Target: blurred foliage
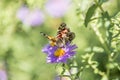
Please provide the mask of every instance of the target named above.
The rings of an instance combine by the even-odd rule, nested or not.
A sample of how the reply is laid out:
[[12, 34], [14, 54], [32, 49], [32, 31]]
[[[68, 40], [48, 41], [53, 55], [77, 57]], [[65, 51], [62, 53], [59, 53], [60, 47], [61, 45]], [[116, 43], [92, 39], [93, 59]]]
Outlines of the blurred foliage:
[[[120, 4], [120, 0], [72, 0], [70, 5], [67, 11], [64, 15], [65, 16], [57, 17], [58, 18], [50, 16], [46, 10], [45, 12], [45, 5], [47, 1], [48, 0], [1, 0], [0, 3], [0, 68], [1, 70], [5, 70], [7, 75], [8, 80], [54, 80], [56, 73], [55, 68], [56, 64], [47, 64], [46, 61], [46, 55], [42, 53], [42, 49], [44, 45], [48, 43], [47, 39], [46, 39], [40, 35], [40, 32], [44, 32], [50, 35], [51, 35], [55, 36], [60, 23], [65, 22], [76, 35], [76, 37], [73, 42], [73, 43], [77, 44], [78, 47], [75, 61], [76, 60], [78, 68], [79, 69], [81, 70], [79, 75], [81, 80], [120, 80], [120, 54], [119, 56], [120, 50], [120, 8], [119, 10]], [[20, 20], [16, 17], [18, 9], [24, 4], [26, 4], [30, 10], [37, 8], [41, 9], [44, 13], [45, 17], [45, 19], [44, 23], [38, 26], [34, 26], [26, 25]]]

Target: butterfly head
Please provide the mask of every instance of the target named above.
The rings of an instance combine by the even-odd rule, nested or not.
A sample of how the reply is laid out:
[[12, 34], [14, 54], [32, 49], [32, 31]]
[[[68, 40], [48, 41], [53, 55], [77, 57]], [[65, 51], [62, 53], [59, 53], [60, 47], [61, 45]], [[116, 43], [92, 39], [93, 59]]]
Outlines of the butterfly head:
[[66, 24], [65, 23], [61, 23], [58, 29], [60, 30], [64, 30], [66, 28]]

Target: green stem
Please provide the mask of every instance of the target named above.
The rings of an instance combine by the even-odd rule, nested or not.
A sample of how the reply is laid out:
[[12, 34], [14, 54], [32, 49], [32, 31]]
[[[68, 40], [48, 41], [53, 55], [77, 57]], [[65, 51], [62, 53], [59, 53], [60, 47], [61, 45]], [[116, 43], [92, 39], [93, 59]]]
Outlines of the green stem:
[[100, 41], [103, 46], [104, 50], [109, 54], [110, 54], [110, 52], [108, 48], [107, 44], [103, 38], [99, 30], [97, 30], [99, 29], [95, 27], [97, 26], [92, 26], [92, 28], [95, 33], [98, 37]]
[[62, 79], [63, 76], [64, 78], [64, 75], [66, 69], [69, 73], [68, 76], [65, 76], [65, 77], [68, 77], [72, 80], [74, 80], [74, 79], [70, 71], [70, 69], [68, 65], [66, 64], [61, 65], [63, 66], [63, 72], [61, 76], [60, 80]]
[[81, 67], [77, 70], [79, 71], [77, 72], [75, 77], [79, 80], [80, 80], [80, 76], [79, 76], [83, 70], [84, 68], [85, 67]]
[[[109, 34], [108, 40], [109, 40], [109, 43], [107, 44], [107, 42], [105, 42], [105, 40], [102, 37], [98, 29], [95, 29], [96, 27], [93, 27], [93, 28], [97, 36], [98, 36], [98, 38], [99, 38], [100, 42], [102, 43], [105, 50], [108, 53], [108, 65], [110, 61], [111, 56], [110, 55], [111, 54], [111, 51], [109, 50], [111, 45], [111, 38], [110, 37], [111, 37], [111, 34], [109, 30], [110, 28], [108, 29], [108, 34]], [[94, 0], [95, 2], [98, 5], [99, 8], [102, 11], [102, 13], [105, 13], [104, 9], [102, 8], [102, 6], [100, 5], [97, 0]], [[107, 74], [107, 77], [109, 79], [110, 69], [109, 68], [107, 68], [107, 73], [106, 73]], [[112, 24], [112, 21], [109, 15], [109, 14], [107, 15], [108, 17], [107, 18], [108, 18], [108, 20], [110, 21], [110, 24]], [[108, 17], [109, 17], [109, 18]], [[96, 30], [96, 31], [95, 30]]]
[[[104, 9], [102, 8], [101, 4], [99, 4], [97, 0], [94, 0], [94, 1], [99, 8], [102, 12], [103, 13], [105, 13]], [[112, 21], [108, 13], [110, 23], [112, 24]]]
[[120, 30], [116, 35], [111, 38], [113, 38], [118, 37], [120, 34]]
[[97, 17], [90, 19], [90, 21], [92, 21], [100, 18], [102, 17]]
[[7, 74], [8, 80], [11, 80], [11, 77], [10, 74], [11, 76], [10, 71], [10, 62], [9, 61], [12, 57], [12, 49], [9, 49], [6, 53], [5, 57], [4, 58], [5, 66]]
[[113, 62], [119, 55], [119, 51], [115, 54], [116, 53], [112, 54], [116, 56], [113, 57]]
[[106, 12], [104, 10], [98, 2], [99, 1], [95, 0], [94, 1], [98, 6], [103, 13]]
[[69, 69], [68, 68], [69, 75], [70, 73], [71, 80], [74, 80], [74, 78], [71, 73]]
[[[107, 44], [103, 38], [102, 35], [96, 26], [92, 26], [92, 28], [95, 33], [99, 39], [105, 51], [108, 55], [108, 64], [109, 62], [109, 54], [112, 52], [110, 52]], [[107, 77], [109, 80], [109, 75], [110, 69], [107, 69]]]

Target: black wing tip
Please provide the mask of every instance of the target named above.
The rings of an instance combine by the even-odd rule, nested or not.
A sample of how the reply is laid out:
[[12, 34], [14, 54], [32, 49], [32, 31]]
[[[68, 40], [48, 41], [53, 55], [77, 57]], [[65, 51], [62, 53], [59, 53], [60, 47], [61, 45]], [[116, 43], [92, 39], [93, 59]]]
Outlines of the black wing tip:
[[59, 25], [65, 27], [66, 25], [67, 24], [63, 22]]

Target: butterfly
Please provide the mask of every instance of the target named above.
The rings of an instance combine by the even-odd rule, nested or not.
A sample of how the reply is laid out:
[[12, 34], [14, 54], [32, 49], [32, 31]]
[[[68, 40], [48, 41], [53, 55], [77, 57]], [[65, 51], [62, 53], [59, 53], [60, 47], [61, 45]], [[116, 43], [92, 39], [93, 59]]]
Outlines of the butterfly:
[[51, 46], [53, 46], [64, 47], [67, 43], [71, 43], [72, 41], [75, 37], [75, 33], [70, 31], [70, 30], [65, 23], [61, 23], [59, 27], [58, 26], [57, 35], [55, 37], [51, 36], [48, 35], [42, 32], [40, 32], [41, 35], [47, 38], [50, 42]]

